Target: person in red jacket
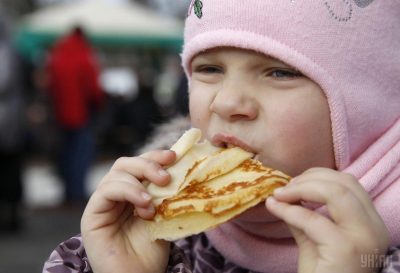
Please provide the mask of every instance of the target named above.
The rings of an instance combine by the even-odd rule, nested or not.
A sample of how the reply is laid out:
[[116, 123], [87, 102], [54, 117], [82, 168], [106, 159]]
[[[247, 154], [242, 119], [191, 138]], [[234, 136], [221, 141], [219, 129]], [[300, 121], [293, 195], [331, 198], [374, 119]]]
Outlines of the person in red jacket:
[[104, 94], [99, 84], [99, 68], [94, 54], [82, 28], [77, 26], [66, 36], [61, 38], [55, 45], [50, 53], [47, 66], [48, 86], [50, 96], [52, 100], [55, 116], [63, 137], [59, 166], [61, 175], [65, 183], [66, 188], [65, 195], [66, 201], [81, 201], [86, 199], [85, 190], [85, 178], [93, 156], [94, 150], [94, 143], [91, 131], [91, 121], [95, 113], [101, 108], [104, 98]]

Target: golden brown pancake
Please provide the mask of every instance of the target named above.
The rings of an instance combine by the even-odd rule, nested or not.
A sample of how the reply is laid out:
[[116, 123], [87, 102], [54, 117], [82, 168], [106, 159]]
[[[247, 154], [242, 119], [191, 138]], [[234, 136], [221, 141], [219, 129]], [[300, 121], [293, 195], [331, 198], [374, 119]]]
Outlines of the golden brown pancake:
[[226, 148], [213, 147], [208, 141], [198, 142], [201, 137], [199, 129], [191, 129], [183, 135], [171, 149], [176, 150], [178, 159], [174, 164], [167, 169], [171, 174], [172, 180], [168, 187], [159, 187], [151, 183], [147, 189], [154, 197], [153, 202], [156, 208], [156, 215], [152, 221], [145, 221], [152, 239], [175, 240], [210, 229], [233, 218], [253, 206], [266, 199], [276, 188], [285, 186], [291, 178], [281, 172], [264, 166], [258, 161], [252, 158], [252, 154], [238, 147]]

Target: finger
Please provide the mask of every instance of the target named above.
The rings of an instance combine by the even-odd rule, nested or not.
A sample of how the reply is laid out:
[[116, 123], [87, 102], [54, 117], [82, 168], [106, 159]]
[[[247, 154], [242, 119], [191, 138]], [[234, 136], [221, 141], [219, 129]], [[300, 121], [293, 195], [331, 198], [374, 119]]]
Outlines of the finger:
[[131, 183], [133, 183], [138, 180], [127, 172], [121, 171], [115, 169], [111, 169], [103, 178], [97, 187], [98, 188], [104, 183], [108, 183], [114, 181], [123, 181]]
[[165, 166], [169, 165], [174, 163], [176, 159], [176, 154], [174, 151], [170, 150], [156, 150], [154, 151], [150, 151], [140, 155], [140, 157], [158, 162], [160, 165]]
[[136, 214], [143, 219], [148, 220], [150, 220], [154, 218], [155, 212], [154, 206], [150, 206], [148, 207], [143, 208], [139, 207], [136, 207]]
[[[121, 223], [121, 217], [123, 217], [124, 213], [128, 211], [132, 213], [134, 207], [147, 208], [153, 206], [151, 203], [151, 196], [147, 194], [143, 187], [139, 182], [134, 184], [123, 181], [114, 181], [111, 183], [105, 183], [93, 193], [85, 209], [81, 224], [83, 229], [95, 230], [102, 227], [112, 224]], [[151, 214], [151, 207], [148, 215]], [[146, 214], [141, 214], [146, 217]]]
[[365, 190], [359, 181], [352, 175], [347, 173], [343, 173], [333, 170], [325, 168], [311, 168], [303, 173], [303, 174], [295, 178], [292, 184], [302, 183], [302, 182], [314, 179], [317, 180], [330, 180], [334, 182], [338, 183], [349, 189], [356, 197], [360, 202], [365, 212], [371, 220], [377, 227], [382, 228], [383, 223], [381, 217], [377, 211], [369, 195]]
[[136, 178], [140, 180], [146, 179], [160, 186], [168, 184], [170, 180], [170, 176], [168, 172], [157, 162], [146, 158], [138, 157], [122, 157], [117, 160], [112, 168], [112, 171], [118, 171], [125, 172]]
[[278, 200], [290, 203], [302, 201], [318, 203], [326, 205], [330, 216], [337, 224], [345, 226], [351, 225], [358, 228], [361, 225], [366, 225], [370, 223], [370, 218], [366, 210], [358, 199], [349, 188], [337, 183], [331, 181], [321, 180], [308, 180], [301, 183], [295, 183], [290, 187], [285, 187], [273, 194]]
[[[272, 214], [281, 219], [286, 223], [302, 232], [304, 234], [302, 238], [298, 237], [300, 244], [306, 237], [317, 244], [332, 245], [333, 243], [341, 241], [341, 236], [339, 231], [331, 220], [320, 214], [297, 205], [293, 205], [278, 201], [273, 197], [269, 197], [266, 201], [267, 208]], [[296, 235], [300, 235], [299, 231]]]
[[[295, 227], [295, 226], [288, 224], [288, 227], [293, 236], [298, 246], [302, 246], [306, 244], [307, 245], [312, 242], [301, 229]], [[273, 199], [272, 201], [274, 201]]]
[[91, 213], [96, 214], [101, 214], [109, 211], [115, 208], [116, 203], [128, 203], [132, 204], [136, 207], [140, 207], [144, 208], [151, 205], [151, 197], [140, 183], [132, 183], [124, 181], [113, 181], [111, 182], [102, 184], [93, 194], [89, 201], [86, 209]]
[[292, 234], [297, 244], [299, 249], [298, 266], [298, 272], [313, 272], [314, 265], [311, 261], [317, 261], [319, 257], [318, 246], [311, 240], [307, 236], [303, 231], [291, 225], [287, 225]]
[[366, 208], [373, 210], [375, 210], [370, 197], [363, 187], [356, 178], [352, 175], [347, 173], [343, 173], [333, 170], [325, 168], [311, 168], [303, 173], [303, 174], [299, 176], [294, 179], [294, 183], [301, 183], [302, 181], [315, 180], [331, 180], [341, 184], [349, 189], [357, 198], [362, 204]]

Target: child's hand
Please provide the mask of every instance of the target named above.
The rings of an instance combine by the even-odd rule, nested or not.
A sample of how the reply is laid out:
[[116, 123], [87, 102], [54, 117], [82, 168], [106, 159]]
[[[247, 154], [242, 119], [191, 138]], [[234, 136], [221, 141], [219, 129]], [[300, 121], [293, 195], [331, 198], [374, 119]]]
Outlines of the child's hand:
[[[368, 195], [355, 178], [350, 175], [327, 169], [316, 168], [309, 170], [297, 177], [286, 187], [274, 193], [274, 197], [268, 199], [266, 204], [269, 211], [287, 223], [299, 247], [299, 257], [298, 272], [314, 273], [347, 272], [373, 272], [378, 269], [378, 265], [362, 268], [362, 255], [384, 255], [388, 246], [389, 237], [387, 229], [374, 207]], [[301, 201], [305, 201], [325, 204], [329, 212], [329, 218], [319, 213], [296, 204]]]
[[[117, 160], [91, 197], [84, 212], [81, 223], [82, 236], [87, 254], [94, 272], [98, 273], [121, 272], [131, 272], [150, 273], [165, 272], [169, 254], [169, 244], [165, 242], [152, 242], [148, 236], [141, 218], [150, 219], [154, 216], [155, 211], [145, 187], [141, 183], [144, 179], [161, 186], [169, 183], [171, 176], [161, 167], [175, 162], [175, 153], [171, 151], [153, 151], [138, 157], [122, 158]], [[132, 211], [135, 206], [138, 217], [134, 217]]]

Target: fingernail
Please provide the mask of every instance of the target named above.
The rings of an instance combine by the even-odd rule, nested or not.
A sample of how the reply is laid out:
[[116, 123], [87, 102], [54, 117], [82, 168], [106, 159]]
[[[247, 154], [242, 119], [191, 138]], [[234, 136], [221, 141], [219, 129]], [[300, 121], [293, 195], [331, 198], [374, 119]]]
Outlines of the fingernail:
[[163, 153], [167, 154], [174, 153], [174, 151], [170, 150], [164, 150]]
[[166, 170], [162, 169], [161, 168], [158, 172], [159, 176], [165, 177], [163, 176], [168, 176], [169, 174]]
[[274, 190], [273, 194], [276, 195], [274, 194], [278, 194], [282, 192], [283, 192], [284, 188], [278, 188]]
[[145, 192], [144, 191], [141, 195], [144, 200], [148, 201], [152, 199], [152, 196], [149, 194]]
[[276, 204], [277, 202], [277, 200], [273, 197], [271, 196], [267, 198], [266, 202], [272, 204]]

